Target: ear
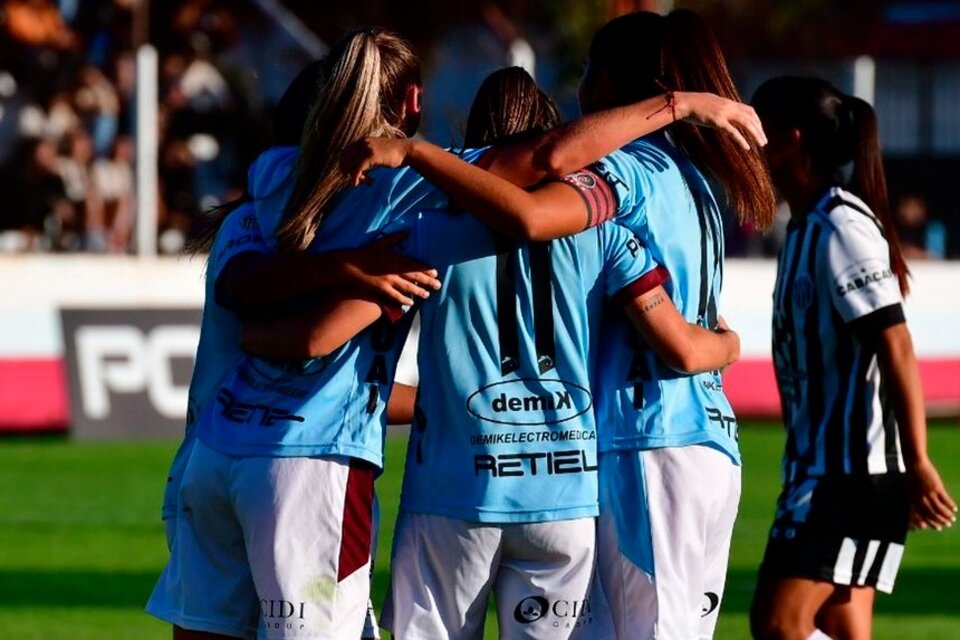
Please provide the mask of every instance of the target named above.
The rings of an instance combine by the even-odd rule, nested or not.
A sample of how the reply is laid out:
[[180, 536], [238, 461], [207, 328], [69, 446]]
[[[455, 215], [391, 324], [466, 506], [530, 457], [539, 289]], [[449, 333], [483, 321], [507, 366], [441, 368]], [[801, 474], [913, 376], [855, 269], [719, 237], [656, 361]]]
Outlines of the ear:
[[422, 87], [416, 84], [412, 84], [407, 89], [403, 105], [403, 120], [412, 116], [417, 117], [421, 115], [422, 109]]

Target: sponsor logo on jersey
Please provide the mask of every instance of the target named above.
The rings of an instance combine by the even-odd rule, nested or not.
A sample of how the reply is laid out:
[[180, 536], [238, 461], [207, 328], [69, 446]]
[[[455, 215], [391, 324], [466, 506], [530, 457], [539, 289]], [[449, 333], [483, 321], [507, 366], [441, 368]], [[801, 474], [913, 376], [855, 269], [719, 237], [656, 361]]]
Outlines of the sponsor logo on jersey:
[[592, 614], [592, 607], [589, 599], [575, 600], [557, 599], [552, 601], [542, 596], [530, 596], [521, 600], [514, 609], [514, 619], [521, 624], [529, 624], [542, 620], [548, 621], [555, 628], [574, 628], [590, 624], [594, 621]]
[[499, 424], [507, 424], [519, 426], [534, 426], [561, 423], [583, 415], [592, 408], [592, 397], [588, 389], [576, 384], [560, 380], [529, 378], [493, 383], [482, 388], [470, 395], [467, 401], [467, 410], [478, 419]]
[[843, 297], [850, 294], [855, 293], [884, 281], [896, 277], [890, 268], [884, 261], [877, 259], [871, 259], [857, 264], [846, 270], [836, 282], [836, 291], [838, 296]]
[[471, 435], [469, 440], [471, 445], [478, 446], [513, 444], [521, 444], [545, 442], [587, 441], [596, 440], [596, 430], [545, 430], [543, 431], [518, 431]]
[[282, 422], [304, 422], [305, 418], [294, 414], [285, 408], [239, 401], [234, 394], [225, 388], [220, 388], [217, 397], [217, 401], [221, 406], [221, 415], [229, 421], [240, 424], [254, 424], [264, 427], [270, 427]]
[[490, 474], [493, 478], [573, 474], [597, 471], [595, 452], [583, 450], [567, 450], [569, 451], [509, 453], [496, 455], [488, 454], [478, 454], [474, 456], [474, 468], [476, 476]]
[[712, 613], [718, 608], [720, 601], [719, 595], [713, 592], [704, 592], [704, 600], [701, 606], [701, 617], [706, 617]]

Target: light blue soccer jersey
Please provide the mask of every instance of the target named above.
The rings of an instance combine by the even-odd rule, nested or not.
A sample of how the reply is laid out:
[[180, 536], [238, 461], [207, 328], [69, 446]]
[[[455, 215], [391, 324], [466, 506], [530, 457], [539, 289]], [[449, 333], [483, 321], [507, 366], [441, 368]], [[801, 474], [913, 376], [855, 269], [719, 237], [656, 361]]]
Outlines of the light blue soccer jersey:
[[180, 480], [194, 441], [195, 423], [220, 382], [242, 356], [238, 341], [240, 324], [234, 313], [218, 304], [215, 295], [215, 284], [225, 265], [234, 257], [242, 253], [267, 253], [269, 249], [265, 243], [256, 220], [254, 207], [250, 204], [243, 204], [227, 216], [218, 232], [207, 261], [205, 283], [205, 297], [198, 348], [188, 394], [188, 408], [184, 437], [171, 465], [161, 516], [166, 519], [176, 515]]
[[[595, 168], [614, 186], [621, 206], [616, 221], [632, 230], [658, 263], [671, 274], [666, 287], [675, 305], [689, 322], [716, 329], [723, 272], [724, 251], [721, 212], [711, 184], [681, 152], [674, 147], [665, 134], [656, 134], [632, 143], [602, 160]], [[723, 391], [719, 371], [687, 376], [666, 367], [623, 319], [613, 315], [605, 322], [604, 339], [600, 348], [603, 365], [597, 369], [597, 420], [602, 426], [600, 450], [672, 447], [700, 444], [715, 447], [740, 464], [736, 419]]]
[[597, 515], [597, 434], [590, 383], [601, 308], [609, 297], [624, 290], [630, 298], [640, 295], [644, 280], [659, 285], [644, 274], [660, 275], [654, 263], [630, 231], [610, 223], [549, 243], [520, 242], [497, 235], [470, 216], [425, 211], [409, 241], [415, 256], [437, 268], [444, 287], [422, 304], [419, 352], [420, 388], [405, 469], [401, 508], [408, 512], [436, 514], [470, 521], [495, 523], [548, 521]]
[[[283, 363], [245, 355], [225, 378], [199, 424], [199, 437], [209, 446], [228, 455], [289, 457], [296, 456], [338, 455], [360, 458], [381, 466], [386, 405], [398, 359], [411, 321], [408, 317], [394, 324], [383, 318], [326, 357], [291, 363]], [[365, 245], [386, 232], [403, 230], [415, 216], [411, 213], [427, 208], [447, 206], [447, 197], [411, 169], [372, 171], [373, 184], [345, 190], [324, 220], [310, 251], [320, 253]], [[260, 227], [275, 249], [275, 232], [292, 188], [297, 149], [276, 147], [263, 155], [252, 168], [249, 182]], [[479, 151], [465, 156], [469, 162], [480, 155]]]

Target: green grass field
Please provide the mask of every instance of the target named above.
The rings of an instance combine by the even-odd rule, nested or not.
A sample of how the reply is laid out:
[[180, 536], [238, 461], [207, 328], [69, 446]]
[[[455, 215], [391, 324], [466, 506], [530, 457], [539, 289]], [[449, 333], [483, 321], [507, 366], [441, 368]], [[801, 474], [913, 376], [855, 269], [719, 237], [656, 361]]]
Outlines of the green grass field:
[[[166, 550], [158, 517], [163, 481], [175, 443], [76, 444], [60, 439], [0, 439], [0, 637], [27, 640], [147, 640], [169, 638], [168, 626], [142, 613], [142, 607], [165, 560]], [[875, 630], [876, 640], [939, 640], [960, 638], [960, 527], [940, 534], [924, 532], [911, 535], [895, 595], [879, 597]], [[741, 435], [745, 462], [741, 511], [734, 537], [727, 591], [716, 638], [747, 639], [747, 614], [758, 562], [761, 556], [779, 482], [778, 460], [783, 439], [779, 428], [746, 427]], [[404, 441], [389, 440], [388, 472], [378, 485], [384, 512], [374, 598], [380, 603], [386, 588], [392, 523], [396, 513]], [[960, 427], [954, 424], [931, 427], [930, 448], [954, 496], [960, 495]], [[496, 638], [495, 628], [488, 623], [487, 637]]]

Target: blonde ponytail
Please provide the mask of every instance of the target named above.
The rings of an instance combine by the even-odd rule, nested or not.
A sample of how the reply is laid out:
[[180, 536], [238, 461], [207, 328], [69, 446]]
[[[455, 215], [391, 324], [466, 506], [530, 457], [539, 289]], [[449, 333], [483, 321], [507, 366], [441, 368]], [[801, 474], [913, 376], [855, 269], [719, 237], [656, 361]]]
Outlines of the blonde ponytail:
[[315, 238], [333, 199], [349, 185], [348, 177], [340, 173], [339, 164], [340, 153], [351, 143], [365, 137], [404, 137], [401, 119], [407, 88], [412, 84], [419, 83], [419, 65], [408, 44], [397, 36], [381, 30], [363, 29], [344, 37], [335, 47], [328, 58], [328, 74], [304, 129], [295, 185], [277, 234], [278, 245], [286, 250], [305, 250]]

